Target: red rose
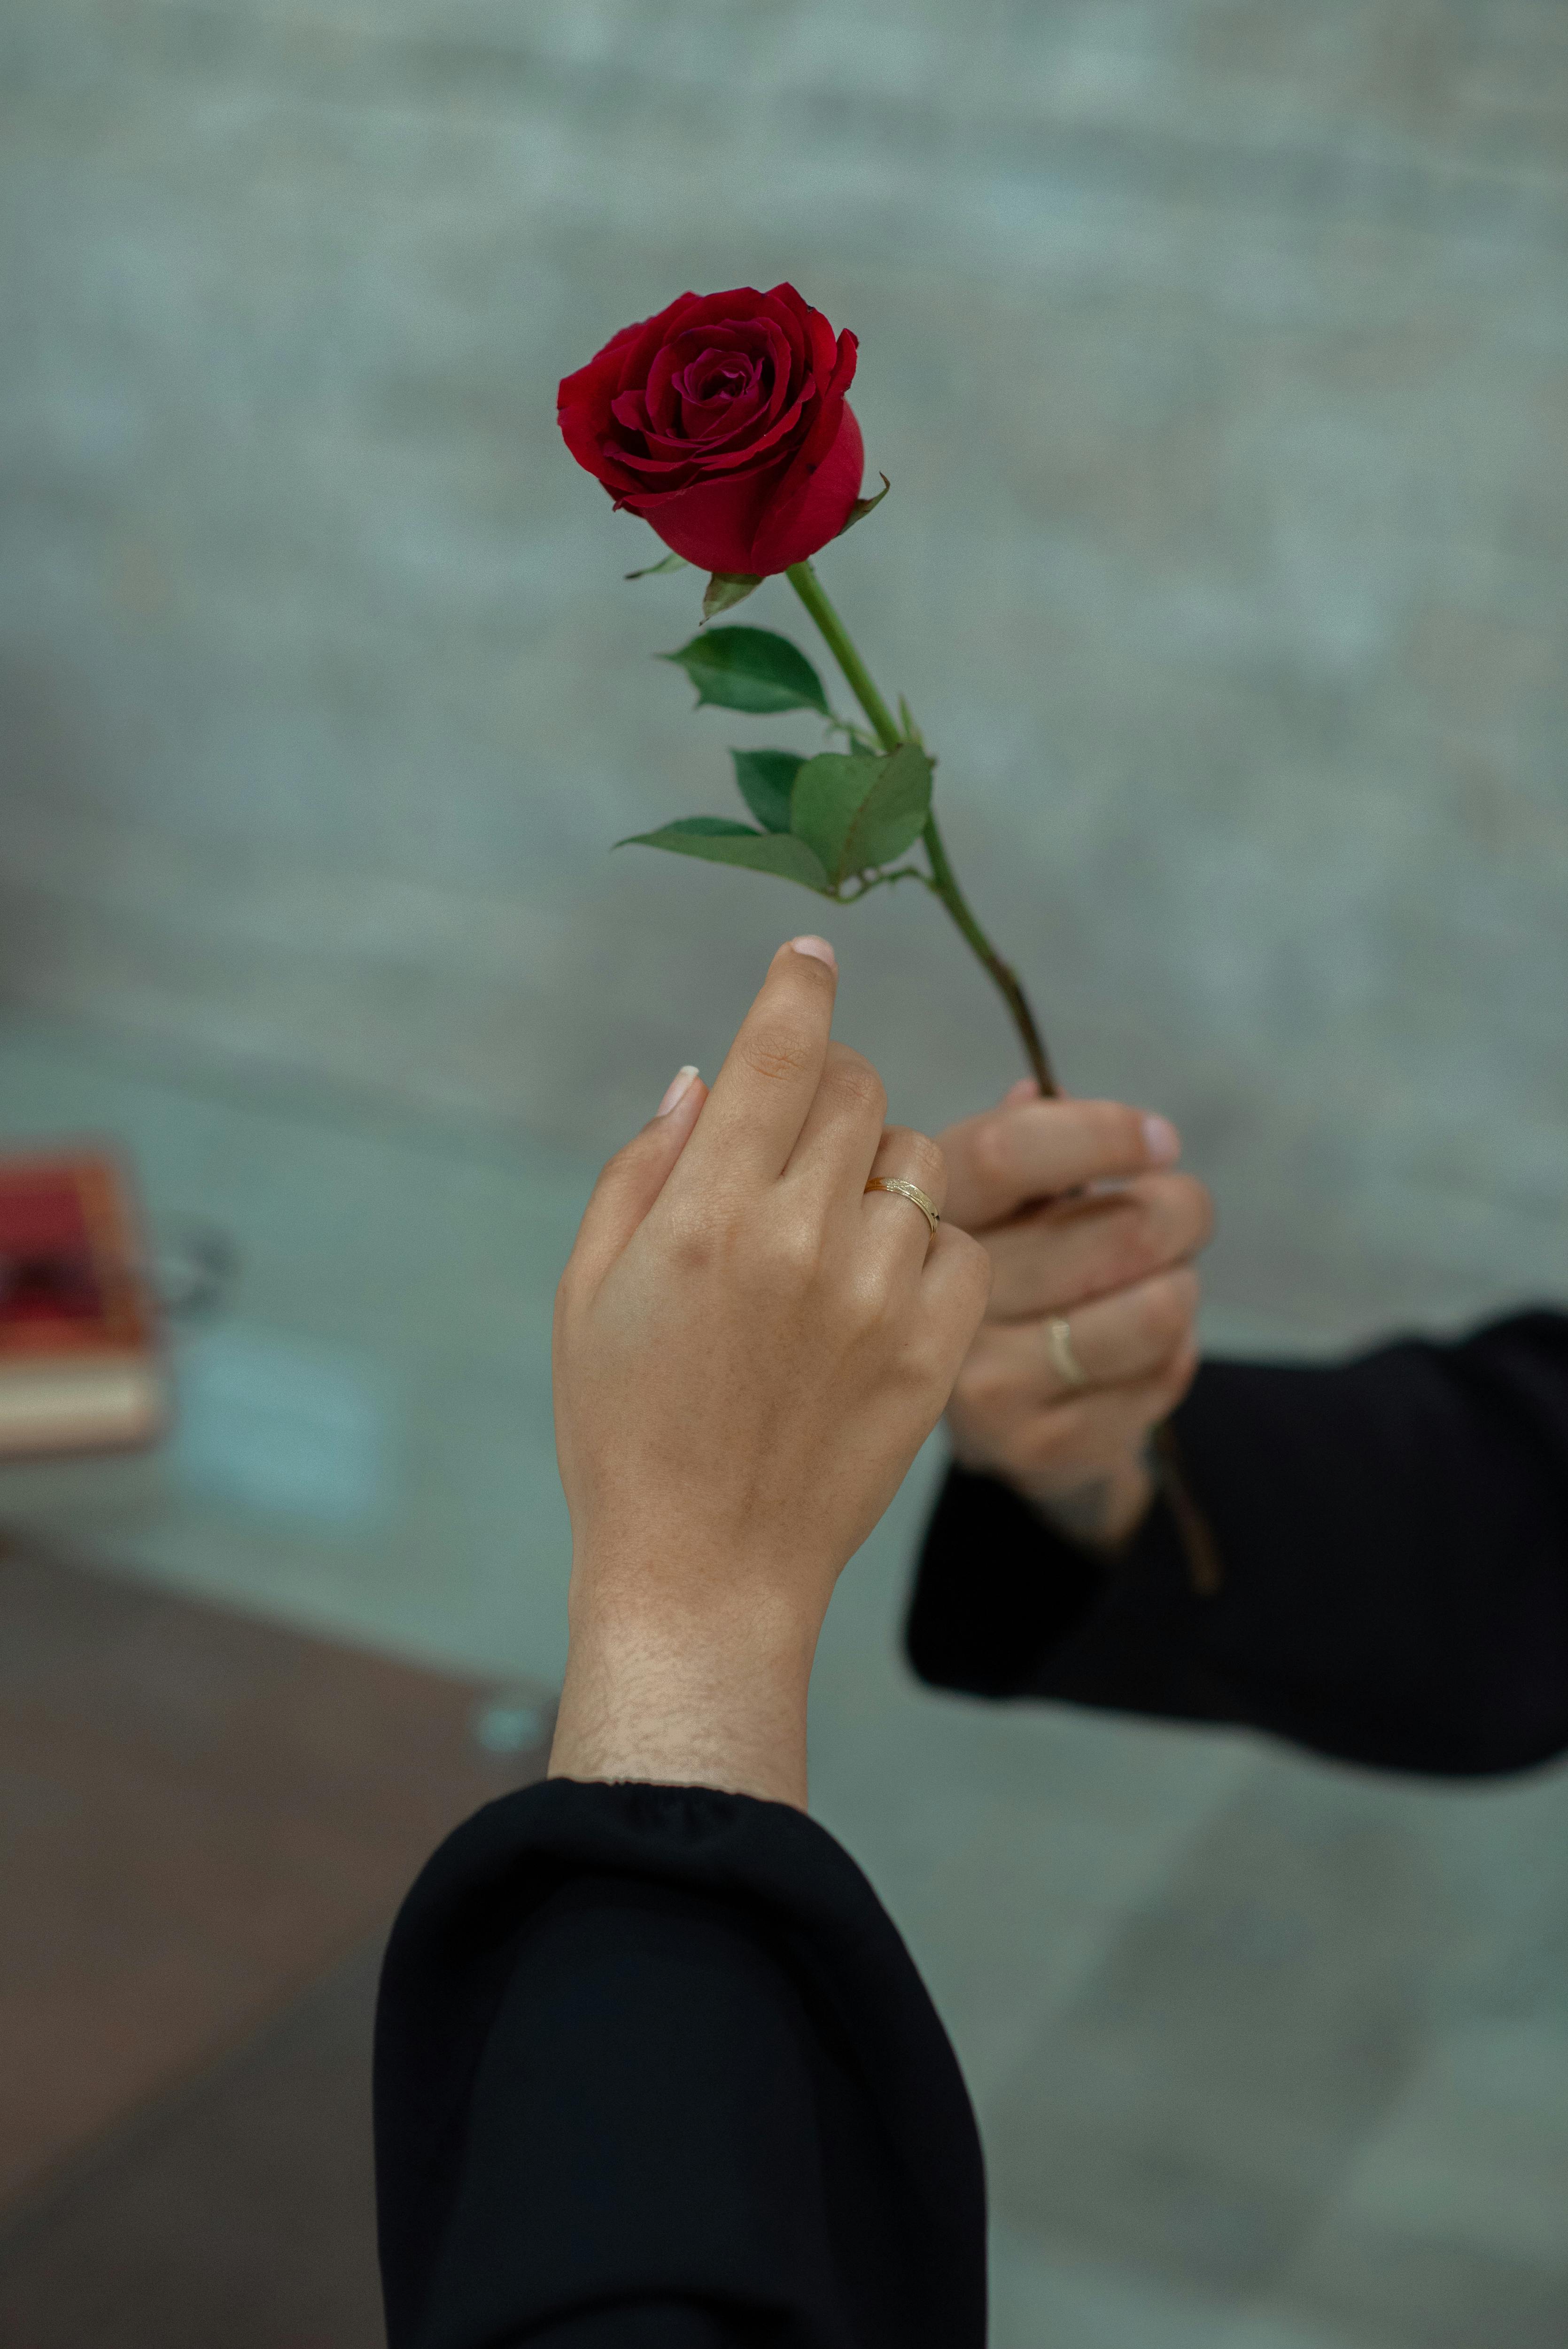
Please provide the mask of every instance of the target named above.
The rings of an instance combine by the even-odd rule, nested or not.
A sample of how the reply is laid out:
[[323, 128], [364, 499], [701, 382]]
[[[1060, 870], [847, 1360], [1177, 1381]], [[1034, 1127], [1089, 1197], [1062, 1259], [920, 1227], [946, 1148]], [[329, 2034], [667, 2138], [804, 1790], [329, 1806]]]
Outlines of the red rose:
[[562, 380], [558, 396], [559, 423], [571, 451], [624, 508], [647, 520], [665, 543], [693, 564], [714, 572], [769, 574], [809, 558], [844, 527], [860, 491], [864, 457], [860, 429], [844, 398], [856, 368], [857, 338], [847, 330], [836, 337], [828, 321], [786, 283], [765, 293], [746, 287], [702, 297], [685, 293], [658, 316], [620, 331], [588, 365]]

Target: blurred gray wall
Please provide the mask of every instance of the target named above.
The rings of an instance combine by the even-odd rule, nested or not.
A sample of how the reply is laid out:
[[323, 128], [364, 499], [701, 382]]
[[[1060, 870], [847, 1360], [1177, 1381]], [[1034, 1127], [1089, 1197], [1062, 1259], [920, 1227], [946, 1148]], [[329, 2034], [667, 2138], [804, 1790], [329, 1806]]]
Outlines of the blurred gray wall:
[[[1315, 1340], [1568, 1284], [1563, 1201], [1567, 1122], [1568, 8], [1549, 0], [8, 0], [0, 22], [3, 862], [0, 992], [129, 1036], [170, 1061], [246, 1062], [599, 1152], [648, 1112], [678, 1061], [714, 1063], [772, 944], [820, 914], [798, 892], [608, 844], [667, 815], [731, 809], [724, 745], [769, 732], [690, 708], [683, 679], [650, 660], [694, 625], [692, 575], [622, 584], [656, 548], [564, 455], [552, 427], [556, 377], [679, 289], [789, 277], [862, 342], [856, 409], [893, 495], [823, 566], [882, 679], [907, 690], [943, 762], [938, 784], [958, 867], [1036, 993], [1069, 1082], [1171, 1111], [1222, 1198], [1213, 1288], [1233, 1323]], [[988, 1097], [1016, 1072], [1003, 1017], [932, 908], [896, 892], [828, 920], [847, 968], [841, 1028], [884, 1066], [897, 1115], [935, 1124]], [[777, 585], [745, 616], [804, 629]]]

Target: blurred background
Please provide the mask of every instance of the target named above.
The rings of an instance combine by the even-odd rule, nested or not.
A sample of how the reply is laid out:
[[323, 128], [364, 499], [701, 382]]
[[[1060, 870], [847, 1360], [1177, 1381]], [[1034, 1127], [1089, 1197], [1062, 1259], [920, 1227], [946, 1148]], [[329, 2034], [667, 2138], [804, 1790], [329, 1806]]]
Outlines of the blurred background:
[[[564, 1649], [565, 1531], [547, 1412], [550, 1296], [591, 1174], [689, 1059], [711, 1072], [774, 945], [822, 910], [782, 885], [609, 844], [676, 814], [735, 812], [725, 746], [811, 734], [704, 711], [659, 654], [696, 625], [694, 574], [622, 582], [661, 550], [566, 458], [552, 423], [557, 377], [680, 290], [789, 279], [861, 342], [854, 407], [892, 495], [822, 566], [879, 678], [915, 704], [957, 870], [1032, 991], [1068, 1085], [1166, 1111], [1218, 1198], [1211, 1343], [1295, 1355], [1567, 1292], [1568, 13], [1549, 0], [11, 0], [1, 14], [0, 1144], [110, 1137], [135, 1168], [158, 1262], [204, 1250], [218, 1273], [172, 1330], [173, 1433], [148, 1455], [0, 1468], [4, 1795], [15, 1862], [0, 1939], [0, 2030], [29, 2082], [0, 2145], [0, 2330], [19, 2342], [267, 2349], [377, 2340], [363, 2138], [364, 2035], [377, 1936], [423, 1852], [475, 1801], [536, 1769]], [[992, 2168], [996, 2349], [1555, 2349], [1568, 2331], [1568, 1782], [1441, 1791], [1306, 1763], [1242, 1739], [970, 1705], [916, 1692], [897, 1657], [898, 1611], [937, 1444], [842, 1587], [815, 1690], [814, 1795], [908, 1934], [965, 2062]], [[935, 908], [894, 891], [827, 919], [844, 969], [840, 1030], [879, 1061], [898, 1118], [934, 1128], [993, 1098], [1017, 1072], [1007, 1022]], [[743, 616], [804, 634], [786, 588], [769, 584]]]

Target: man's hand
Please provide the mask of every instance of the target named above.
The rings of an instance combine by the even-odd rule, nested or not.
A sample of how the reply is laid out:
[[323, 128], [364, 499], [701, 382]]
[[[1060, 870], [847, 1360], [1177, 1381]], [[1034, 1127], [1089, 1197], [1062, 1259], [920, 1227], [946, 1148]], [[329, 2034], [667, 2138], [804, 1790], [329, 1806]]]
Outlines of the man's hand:
[[988, 1313], [960, 1372], [946, 1414], [960, 1464], [1004, 1479], [1073, 1539], [1110, 1548], [1130, 1535], [1150, 1506], [1154, 1488], [1146, 1460], [1149, 1433], [1185, 1393], [1199, 1362], [1193, 1325], [1200, 1288], [1191, 1261], [1210, 1237], [1212, 1217], [1209, 1194], [1193, 1177], [1173, 1171], [1180, 1138], [1167, 1121], [1111, 1102], [1040, 1099], [1033, 1081], [1022, 1081], [993, 1109], [949, 1128], [940, 1138], [950, 1179], [944, 1216], [983, 1241], [995, 1270]]

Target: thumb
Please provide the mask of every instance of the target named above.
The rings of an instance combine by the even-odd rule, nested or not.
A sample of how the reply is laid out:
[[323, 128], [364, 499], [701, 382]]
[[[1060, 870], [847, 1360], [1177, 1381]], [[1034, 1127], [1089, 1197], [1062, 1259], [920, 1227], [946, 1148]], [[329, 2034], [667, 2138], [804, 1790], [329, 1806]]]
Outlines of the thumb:
[[692, 1064], [678, 1071], [653, 1119], [605, 1164], [592, 1193], [574, 1243], [568, 1271], [596, 1283], [621, 1253], [658, 1197], [694, 1129], [708, 1091]]

